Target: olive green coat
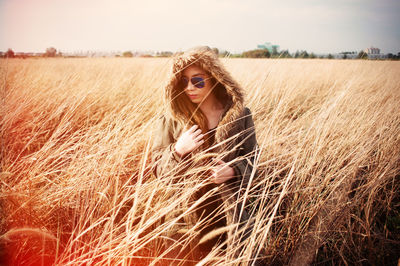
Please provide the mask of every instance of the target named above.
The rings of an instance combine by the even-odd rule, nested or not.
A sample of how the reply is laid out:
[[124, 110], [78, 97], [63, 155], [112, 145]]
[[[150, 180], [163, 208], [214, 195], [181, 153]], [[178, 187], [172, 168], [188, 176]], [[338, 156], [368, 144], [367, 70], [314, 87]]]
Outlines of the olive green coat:
[[155, 135], [152, 153], [154, 172], [158, 178], [184, 175], [187, 170], [199, 163], [196, 159], [197, 150], [181, 159], [175, 152], [174, 146], [181, 134], [188, 128], [174, 105], [175, 90], [181, 78], [182, 70], [186, 67], [195, 64], [210, 73], [217, 81], [223, 85], [226, 91], [226, 101], [225, 109], [216, 129], [207, 132], [214, 135], [214, 144], [212, 150], [200, 152], [211, 157], [217, 157], [230, 165], [234, 170], [236, 176], [223, 184], [210, 186], [220, 188], [220, 197], [225, 209], [226, 223], [230, 224], [247, 221], [248, 215], [242, 208], [242, 202], [240, 198], [245, 190], [251, 188], [252, 181], [256, 175], [255, 162], [258, 152], [258, 148], [253, 119], [250, 109], [244, 106], [242, 88], [231, 76], [211, 49], [200, 47], [187, 52], [176, 55], [173, 62], [171, 74], [165, 88], [166, 111], [158, 120], [155, 131]]
[[[254, 124], [250, 110], [248, 108], [244, 108], [241, 115], [235, 121], [227, 136], [226, 140], [222, 141], [224, 150], [219, 152], [225, 155], [221, 159], [227, 163], [231, 162], [230, 166], [235, 170], [235, 178], [226, 182], [232, 184], [241, 185], [242, 188], [247, 188], [253, 174], [254, 177], [253, 168], [257, 146], [257, 142], [255, 133]], [[179, 157], [175, 152], [174, 147], [179, 137], [184, 131], [175, 120], [167, 119], [164, 115], [157, 123], [156, 134], [153, 146], [153, 160], [156, 162], [155, 167], [155, 174], [159, 176], [171, 174], [184, 167], [177, 166], [182, 165], [192, 156], [190, 154], [184, 158]], [[218, 143], [213, 144], [219, 149]]]

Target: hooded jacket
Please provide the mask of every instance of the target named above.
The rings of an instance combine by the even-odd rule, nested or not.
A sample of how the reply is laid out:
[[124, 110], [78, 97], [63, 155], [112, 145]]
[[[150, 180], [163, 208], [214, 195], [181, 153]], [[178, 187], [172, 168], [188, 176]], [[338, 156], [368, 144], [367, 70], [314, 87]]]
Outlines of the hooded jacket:
[[[246, 189], [255, 173], [255, 169], [253, 167], [257, 150], [257, 144], [252, 116], [250, 109], [244, 106], [243, 91], [240, 85], [235, 81], [224, 67], [213, 50], [208, 47], [197, 47], [182, 53], [176, 54], [173, 59], [172, 70], [165, 88], [166, 98], [166, 107], [165, 114], [159, 119], [153, 146], [153, 159], [155, 167], [154, 171], [157, 177], [167, 176], [177, 172], [178, 167], [184, 172], [189, 166], [193, 154], [180, 158], [175, 152], [175, 144], [182, 133], [186, 130], [185, 127], [179, 120], [181, 116], [173, 102], [174, 95], [173, 90], [178, 84], [182, 77], [182, 73], [184, 69], [192, 64], [195, 64], [203, 69], [213, 76], [217, 81], [223, 85], [226, 91], [226, 99], [224, 108], [224, 112], [214, 132], [215, 136], [215, 147], [213, 151], [223, 156], [222, 160], [230, 165], [234, 169], [235, 177], [227, 181], [222, 185], [221, 194], [222, 202], [228, 207], [232, 202], [236, 202], [240, 194], [239, 191]], [[226, 211], [226, 221], [228, 224], [247, 219], [239, 216], [239, 212], [234, 210], [230, 207], [230, 211]], [[179, 167], [179, 165], [186, 165], [185, 167]]]

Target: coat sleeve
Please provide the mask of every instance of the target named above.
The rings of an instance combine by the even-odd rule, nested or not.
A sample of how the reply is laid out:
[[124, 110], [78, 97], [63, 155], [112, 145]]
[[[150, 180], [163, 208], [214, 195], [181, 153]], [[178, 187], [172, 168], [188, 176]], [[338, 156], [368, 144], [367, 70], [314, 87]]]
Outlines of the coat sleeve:
[[175, 145], [176, 141], [173, 136], [172, 131], [172, 126], [170, 122], [163, 116], [157, 122], [155, 129], [155, 135], [152, 148], [152, 165], [153, 173], [159, 178], [163, 177], [163, 176], [176, 174], [179, 169], [180, 164], [184, 163], [185, 159], [180, 157], [175, 151]]
[[239, 160], [237, 160], [232, 164], [233, 170], [234, 168], [236, 178], [232, 181], [241, 184], [242, 188], [246, 188], [248, 185], [253, 172], [254, 170], [254, 176], [256, 176], [255, 162], [256, 156], [258, 153], [258, 144], [256, 138], [255, 130], [251, 112], [248, 108], [245, 108], [244, 113], [244, 129], [241, 133], [241, 142], [239, 154]]

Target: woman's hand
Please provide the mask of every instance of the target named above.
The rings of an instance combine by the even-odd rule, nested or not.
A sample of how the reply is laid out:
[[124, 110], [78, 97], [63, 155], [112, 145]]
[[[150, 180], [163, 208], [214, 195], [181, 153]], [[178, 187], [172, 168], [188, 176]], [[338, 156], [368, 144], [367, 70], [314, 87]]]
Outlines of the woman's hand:
[[218, 164], [213, 167], [212, 167], [211, 171], [212, 173], [211, 180], [213, 183], [220, 184], [234, 177], [234, 169], [228, 165], [228, 164], [223, 161], [218, 159], [214, 159], [214, 161]]
[[205, 135], [201, 134], [201, 129], [198, 129], [198, 125], [194, 125], [187, 131], [182, 134], [175, 145], [175, 150], [177, 154], [181, 157], [182, 157], [197, 148], [204, 143], [203, 136]]

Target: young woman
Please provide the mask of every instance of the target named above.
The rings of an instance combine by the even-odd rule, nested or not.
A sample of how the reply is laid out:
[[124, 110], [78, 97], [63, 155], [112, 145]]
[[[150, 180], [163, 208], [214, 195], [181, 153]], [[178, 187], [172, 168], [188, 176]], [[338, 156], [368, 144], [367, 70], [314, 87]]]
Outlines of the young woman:
[[[217, 186], [221, 187], [221, 193], [217, 194], [206, 199], [197, 209], [198, 218], [208, 219], [212, 220], [202, 229], [200, 235], [204, 236], [213, 229], [236, 223], [245, 223], [249, 218], [243, 205], [243, 201], [239, 200], [245, 190], [249, 188], [256, 171], [254, 167], [257, 150], [257, 144], [252, 116], [250, 110], [244, 106], [242, 89], [224, 67], [213, 50], [208, 47], [197, 47], [174, 56], [171, 76], [166, 86], [166, 113], [160, 118], [153, 149], [153, 159], [155, 163], [155, 172], [158, 177], [163, 177], [184, 175], [186, 171], [199, 165], [206, 166], [201, 176], [209, 181], [198, 193], [194, 198], [198, 198]], [[227, 236], [222, 236], [211, 240], [200, 246], [202, 250], [209, 251], [216, 244], [221, 242]], [[222, 207], [224, 215], [219, 215], [220, 211]], [[196, 158], [200, 153], [203, 159]]]

